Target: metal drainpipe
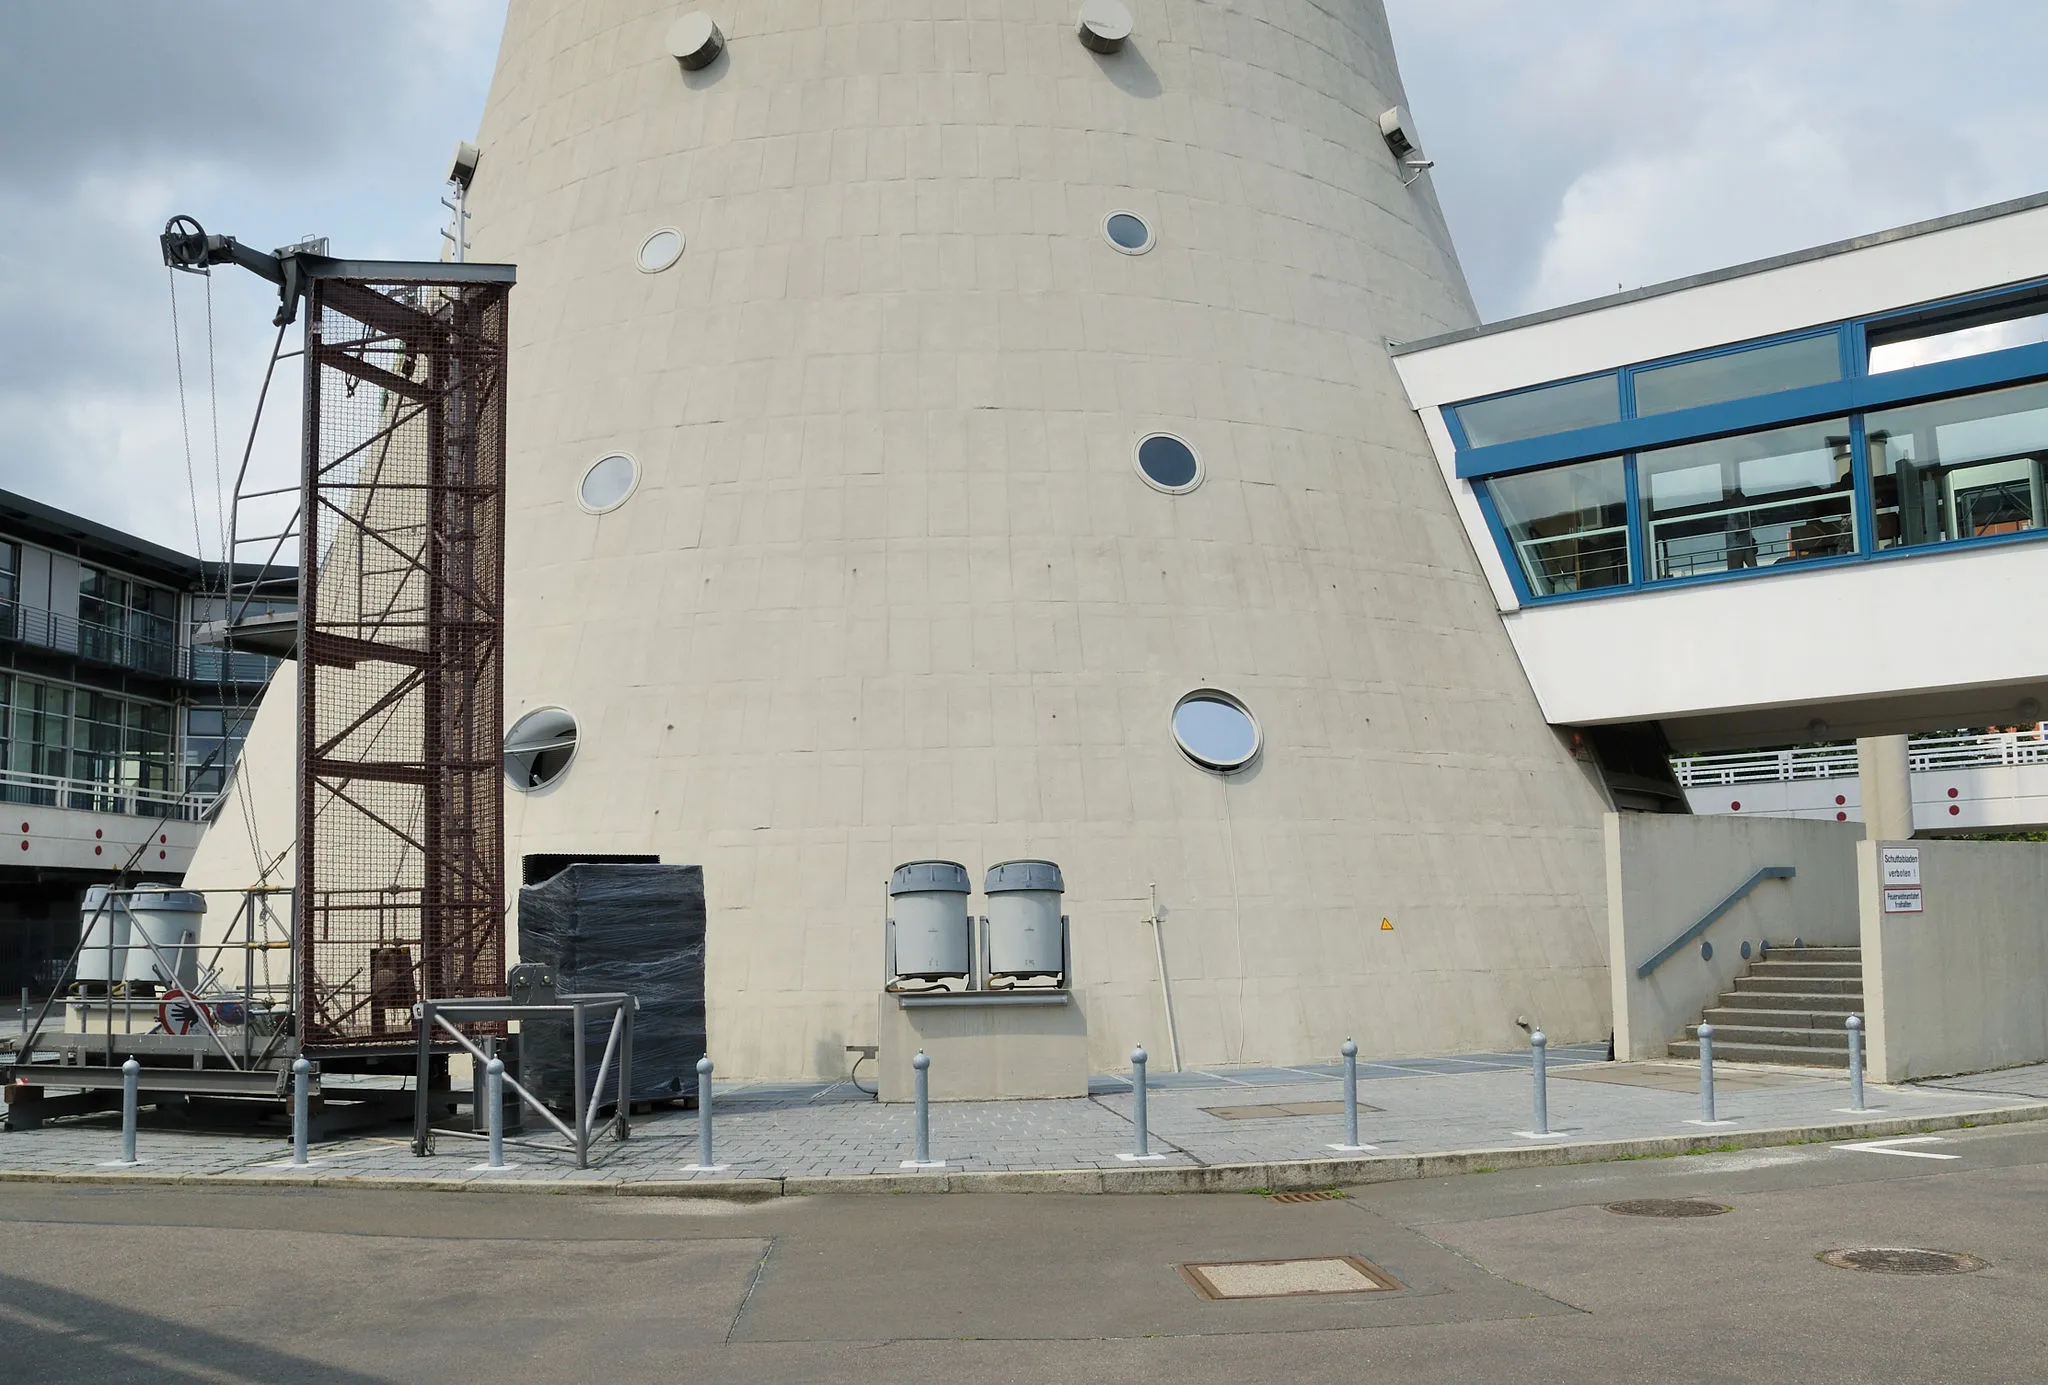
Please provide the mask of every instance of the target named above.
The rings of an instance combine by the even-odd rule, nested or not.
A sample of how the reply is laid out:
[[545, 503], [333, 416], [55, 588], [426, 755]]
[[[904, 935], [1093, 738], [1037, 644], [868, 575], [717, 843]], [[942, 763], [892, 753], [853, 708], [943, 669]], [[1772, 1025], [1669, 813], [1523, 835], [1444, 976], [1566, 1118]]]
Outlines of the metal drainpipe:
[[1156, 882], [1148, 885], [1151, 913], [1147, 921], [1154, 931], [1157, 962], [1173, 1069], [1177, 1073], [1182, 1070], [1181, 1059], [1170, 989], [1170, 983], [1164, 952]]

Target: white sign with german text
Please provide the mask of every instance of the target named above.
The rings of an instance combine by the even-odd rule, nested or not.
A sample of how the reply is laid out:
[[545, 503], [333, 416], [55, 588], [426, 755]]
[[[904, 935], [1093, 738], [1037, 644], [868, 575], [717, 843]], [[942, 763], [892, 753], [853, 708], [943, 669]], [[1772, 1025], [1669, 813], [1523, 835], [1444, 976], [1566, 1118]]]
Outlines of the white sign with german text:
[[1922, 892], [1918, 886], [1903, 887], [1887, 887], [1884, 891], [1883, 909], [1886, 914], [1923, 913]]
[[1917, 886], [1921, 884], [1920, 849], [1915, 847], [1885, 847], [1881, 849], [1882, 859], [1882, 882], [1886, 887], [1903, 886]]

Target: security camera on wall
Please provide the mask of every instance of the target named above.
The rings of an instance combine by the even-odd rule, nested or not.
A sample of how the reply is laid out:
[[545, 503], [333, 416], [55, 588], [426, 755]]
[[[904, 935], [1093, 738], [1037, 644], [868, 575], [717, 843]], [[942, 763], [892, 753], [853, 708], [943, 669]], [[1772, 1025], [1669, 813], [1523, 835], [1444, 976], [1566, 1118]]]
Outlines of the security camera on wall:
[[1423, 156], [1412, 117], [1404, 106], [1395, 106], [1383, 112], [1379, 118], [1379, 126], [1383, 137], [1401, 168], [1409, 174], [1401, 180], [1404, 186], [1414, 181], [1422, 172], [1434, 167], [1434, 161]]
[[452, 158], [446, 181], [457, 184], [466, 191], [473, 180], [479, 157], [479, 150], [475, 144], [465, 141], [458, 143]]

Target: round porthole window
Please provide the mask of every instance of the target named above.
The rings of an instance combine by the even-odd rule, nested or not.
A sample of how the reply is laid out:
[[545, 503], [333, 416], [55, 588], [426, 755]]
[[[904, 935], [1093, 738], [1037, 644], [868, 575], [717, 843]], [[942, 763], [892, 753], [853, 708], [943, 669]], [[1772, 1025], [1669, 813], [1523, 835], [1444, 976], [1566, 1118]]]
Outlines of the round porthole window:
[[577, 742], [577, 727], [573, 716], [563, 708], [549, 707], [528, 712], [515, 722], [505, 737], [503, 763], [508, 782], [516, 789], [528, 791], [544, 788], [559, 779], [573, 761]]
[[604, 513], [620, 506], [631, 496], [637, 485], [638, 471], [636, 460], [625, 454], [610, 454], [591, 464], [584, 474], [578, 488], [578, 501], [584, 509], [594, 514]]
[[1243, 703], [1230, 694], [1214, 689], [1201, 689], [1187, 694], [1175, 706], [1172, 718], [1173, 735], [1184, 754], [1202, 767], [1227, 773], [1245, 767], [1258, 753], [1262, 739], [1257, 723]]
[[1103, 224], [1104, 233], [1113, 247], [1125, 254], [1138, 255], [1148, 252], [1154, 245], [1153, 233], [1147, 222], [1137, 215], [1127, 211], [1114, 211], [1107, 216]]
[[1177, 494], [1192, 490], [1202, 480], [1202, 468], [1196, 453], [1185, 441], [1171, 434], [1157, 433], [1142, 438], [1136, 448], [1135, 463], [1140, 475], [1149, 484], [1162, 491]]
[[662, 228], [649, 234], [640, 247], [635, 261], [642, 272], [657, 273], [669, 268], [679, 260], [684, 248], [683, 234], [675, 228]]

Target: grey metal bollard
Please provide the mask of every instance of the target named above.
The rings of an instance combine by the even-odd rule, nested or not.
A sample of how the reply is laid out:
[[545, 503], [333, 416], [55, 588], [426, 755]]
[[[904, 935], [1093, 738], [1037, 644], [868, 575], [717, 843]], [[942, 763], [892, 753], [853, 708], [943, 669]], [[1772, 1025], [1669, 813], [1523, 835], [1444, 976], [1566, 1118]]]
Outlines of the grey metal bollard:
[[1701, 1121], [1706, 1124], [1716, 1123], [1712, 1042], [1714, 1030], [1712, 1024], [1702, 1023], [1697, 1031], [1699, 1049], [1700, 1077]]
[[932, 1163], [930, 1152], [929, 1111], [929, 1057], [920, 1049], [913, 1057], [915, 1114], [914, 1162], [921, 1166]]
[[1358, 1128], [1357, 1069], [1357, 1044], [1347, 1037], [1340, 1050], [1344, 1060], [1344, 1093], [1345, 1139], [1347, 1147], [1356, 1149], [1360, 1144]]
[[713, 1160], [713, 1080], [714, 1063], [708, 1055], [701, 1056], [696, 1066], [698, 1077], [698, 1168], [707, 1170], [715, 1167]]
[[1133, 1086], [1134, 1158], [1142, 1160], [1149, 1158], [1146, 1065], [1149, 1057], [1141, 1045], [1132, 1050]]
[[293, 1062], [292, 1126], [293, 1148], [292, 1167], [303, 1168], [308, 1166], [310, 1061], [301, 1056]]
[[140, 1064], [132, 1055], [122, 1064], [123, 1084], [122, 1134], [122, 1162], [130, 1165], [137, 1164], [137, 1120]]
[[1845, 1022], [1847, 1030], [1851, 1111], [1861, 1112], [1866, 1109], [1864, 1087], [1863, 1058], [1863, 1021], [1860, 1015], [1853, 1013], [1848, 1015]]
[[495, 1170], [505, 1168], [503, 1148], [503, 1098], [504, 1066], [502, 1060], [494, 1055], [486, 1065], [486, 1099], [488, 1103], [487, 1127], [489, 1144], [488, 1167]]
[[1538, 1028], [1531, 1033], [1533, 1099], [1534, 1121], [1532, 1134], [1548, 1136], [1547, 1093], [1547, 1036]]

